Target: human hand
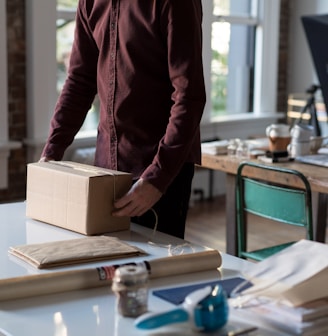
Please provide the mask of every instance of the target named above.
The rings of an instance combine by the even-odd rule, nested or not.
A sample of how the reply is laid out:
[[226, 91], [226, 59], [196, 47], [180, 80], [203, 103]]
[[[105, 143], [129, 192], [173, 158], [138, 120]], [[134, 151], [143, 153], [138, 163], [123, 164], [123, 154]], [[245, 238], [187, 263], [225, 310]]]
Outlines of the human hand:
[[150, 209], [157, 201], [161, 198], [162, 194], [159, 190], [150, 183], [142, 179], [139, 179], [124, 196], [114, 202], [114, 205], [116, 209], [111, 215], [119, 217], [122, 216], [126, 216], [131, 217], [140, 216]]

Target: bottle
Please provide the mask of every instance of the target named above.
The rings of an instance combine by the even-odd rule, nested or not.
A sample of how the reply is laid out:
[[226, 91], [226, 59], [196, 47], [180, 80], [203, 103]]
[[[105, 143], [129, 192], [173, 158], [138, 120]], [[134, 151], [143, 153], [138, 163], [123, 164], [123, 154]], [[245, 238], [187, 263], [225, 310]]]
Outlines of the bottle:
[[235, 156], [236, 154], [237, 148], [240, 141], [240, 139], [232, 139], [230, 140], [229, 141], [229, 145], [228, 143], [227, 151], [229, 156]]
[[241, 141], [238, 146], [236, 152], [236, 156], [240, 158], [248, 158], [249, 156], [249, 152], [247, 143]]
[[137, 265], [125, 265], [118, 268], [115, 271], [112, 284], [112, 289], [117, 298], [117, 309], [120, 314], [127, 317], [136, 317], [146, 312], [148, 308], [148, 272], [145, 266], [141, 264]]

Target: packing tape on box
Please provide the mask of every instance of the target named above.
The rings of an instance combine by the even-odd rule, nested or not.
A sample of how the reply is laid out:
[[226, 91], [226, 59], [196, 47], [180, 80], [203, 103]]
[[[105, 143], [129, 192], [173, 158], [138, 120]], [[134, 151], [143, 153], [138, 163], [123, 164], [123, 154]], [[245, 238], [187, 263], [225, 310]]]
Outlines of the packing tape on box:
[[116, 177], [117, 175], [115, 171], [109, 171], [109, 169], [103, 169], [100, 167], [89, 165], [79, 163], [75, 162], [73, 163], [69, 161], [56, 161], [52, 160], [47, 162], [49, 163], [63, 167], [72, 169], [88, 173], [93, 173], [100, 176], [107, 175], [111, 175], [114, 179], [113, 188], [114, 202], [116, 199]]
[[[114, 275], [115, 269], [126, 264], [115, 265], [92, 268], [73, 270], [45, 273], [4, 279], [0, 279], [0, 301], [4, 301], [38, 296], [91, 288], [110, 285]], [[144, 264], [148, 270], [150, 279], [172, 276], [205, 271], [214, 270], [220, 267], [222, 263], [222, 258], [220, 252], [216, 250], [206, 250], [206, 251], [191, 253], [144, 261], [137, 264]]]

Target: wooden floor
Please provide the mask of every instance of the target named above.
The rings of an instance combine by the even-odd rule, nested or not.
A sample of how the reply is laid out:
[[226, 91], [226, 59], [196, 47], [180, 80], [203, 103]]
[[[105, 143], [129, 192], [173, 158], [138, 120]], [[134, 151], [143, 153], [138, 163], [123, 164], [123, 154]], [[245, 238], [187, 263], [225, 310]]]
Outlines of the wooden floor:
[[225, 252], [226, 245], [225, 242], [226, 229], [225, 228], [226, 224], [225, 213], [225, 197], [217, 197], [210, 201], [209, 200], [199, 201], [195, 201], [190, 207], [187, 219], [185, 234], [185, 239], [189, 241]]
[[[226, 234], [225, 197], [221, 196], [209, 201], [196, 201], [190, 207], [186, 225], [185, 238], [188, 241], [226, 252]], [[249, 219], [249, 222], [254, 222], [255, 223], [249, 226], [250, 233], [249, 240], [249, 247], [253, 249], [259, 248], [263, 246], [267, 243], [273, 244], [285, 242], [287, 240], [296, 240], [304, 238], [304, 231], [300, 228], [284, 224], [280, 224], [277, 226], [273, 226], [269, 220], [254, 221], [254, 217]], [[328, 231], [326, 237], [326, 242], [328, 242]]]

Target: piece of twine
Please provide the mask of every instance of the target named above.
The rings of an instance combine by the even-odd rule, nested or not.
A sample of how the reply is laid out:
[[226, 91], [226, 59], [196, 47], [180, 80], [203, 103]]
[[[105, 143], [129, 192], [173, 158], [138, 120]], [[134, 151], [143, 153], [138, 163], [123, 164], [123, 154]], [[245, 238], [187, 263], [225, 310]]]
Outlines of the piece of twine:
[[153, 214], [155, 218], [153, 231], [152, 235], [152, 239], [147, 243], [150, 245], [158, 247], [165, 248], [168, 250], [168, 255], [171, 256], [176, 255], [180, 255], [184, 254], [188, 250], [192, 252], [194, 254], [195, 250], [191, 244], [187, 242], [182, 244], [170, 244], [172, 243], [166, 244], [154, 242], [157, 231], [158, 223], [158, 215], [156, 211], [152, 208], [150, 210]]

